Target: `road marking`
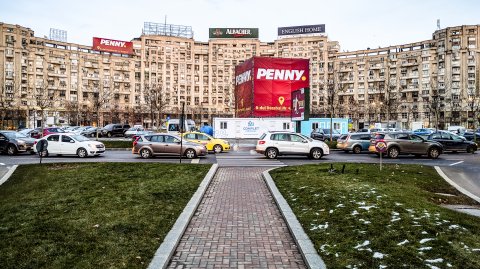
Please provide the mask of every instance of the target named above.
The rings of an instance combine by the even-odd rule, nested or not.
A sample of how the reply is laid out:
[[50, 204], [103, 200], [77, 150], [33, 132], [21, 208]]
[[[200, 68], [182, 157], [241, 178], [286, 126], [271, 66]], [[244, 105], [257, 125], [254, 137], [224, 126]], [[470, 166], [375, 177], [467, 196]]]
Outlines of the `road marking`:
[[460, 162], [456, 162], [449, 165], [449, 166], [453, 166], [464, 162], [465, 161], [458, 161]]
[[191, 163], [195, 163], [198, 164], [200, 160], [199, 158], [195, 158], [197, 159], [192, 159]]
[[5, 165], [5, 163], [0, 163], [0, 165]]

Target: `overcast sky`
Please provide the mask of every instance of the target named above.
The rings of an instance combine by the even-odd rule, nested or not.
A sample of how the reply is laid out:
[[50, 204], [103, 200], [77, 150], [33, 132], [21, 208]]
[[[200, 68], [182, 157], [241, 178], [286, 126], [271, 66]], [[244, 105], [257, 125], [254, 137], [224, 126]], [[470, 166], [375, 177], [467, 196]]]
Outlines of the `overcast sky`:
[[261, 42], [271, 42], [277, 39], [277, 28], [287, 26], [325, 24], [326, 32], [330, 40], [339, 41], [342, 51], [349, 51], [403, 44], [430, 39], [437, 28], [437, 19], [440, 19], [441, 29], [452, 26], [480, 24], [480, 0], [399, 0], [395, 1], [385, 0], [338, 0], [334, 1], [312, 0], [181, 0], [156, 1], [136, 0], [131, 1], [119, 0], [83, 0], [79, 1], [57, 0], [0, 0], [0, 22], [22, 25], [31, 28], [38, 37], [49, 36], [49, 28], [67, 30], [69, 42], [85, 45], [92, 45], [92, 37], [102, 37], [120, 40], [130, 40], [141, 35], [144, 21], [164, 23], [165, 17], [168, 24], [192, 26], [194, 33], [194, 40], [208, 42], [208, 28], [225, 27], [259, 28], [259, 34]]

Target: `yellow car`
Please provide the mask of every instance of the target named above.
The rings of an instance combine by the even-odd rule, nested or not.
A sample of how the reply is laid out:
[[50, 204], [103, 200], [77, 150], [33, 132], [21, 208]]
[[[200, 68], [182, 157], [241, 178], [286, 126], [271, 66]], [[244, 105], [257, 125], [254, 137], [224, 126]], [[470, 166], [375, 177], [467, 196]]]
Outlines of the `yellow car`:
[[215, 138], [207, 134], [198, 132], [187, 132], [183, 134], [183, 138], [188, 141], [189, 141], [205, 145], [208, 151], [212, 151], [216, 153], [220, 153], [224, 151], [228, 151], [230, 150], [230, 146], [229, 142], [224, 140]]

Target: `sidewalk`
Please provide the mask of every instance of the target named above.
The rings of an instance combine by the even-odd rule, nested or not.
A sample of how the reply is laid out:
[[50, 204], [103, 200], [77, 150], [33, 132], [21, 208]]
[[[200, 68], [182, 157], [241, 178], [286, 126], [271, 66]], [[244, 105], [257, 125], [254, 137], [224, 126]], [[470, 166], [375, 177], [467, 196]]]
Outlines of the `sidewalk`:
[[167, 268], [306, 268], [301, 255], [263, 179], [261, 174], [266, 168], [219, 168], [194, 216], [190, 222]]

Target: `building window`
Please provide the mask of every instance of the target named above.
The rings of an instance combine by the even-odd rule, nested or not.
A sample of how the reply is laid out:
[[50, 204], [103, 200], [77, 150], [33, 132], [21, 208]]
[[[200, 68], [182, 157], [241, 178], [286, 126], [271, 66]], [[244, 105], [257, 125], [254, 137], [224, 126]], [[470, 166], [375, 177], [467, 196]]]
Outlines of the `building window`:
[[227, 129], [227, 122], [220, 122], [220, 129]]

